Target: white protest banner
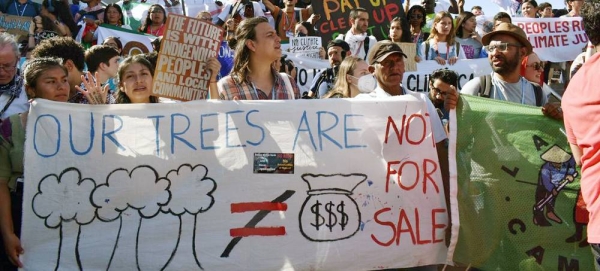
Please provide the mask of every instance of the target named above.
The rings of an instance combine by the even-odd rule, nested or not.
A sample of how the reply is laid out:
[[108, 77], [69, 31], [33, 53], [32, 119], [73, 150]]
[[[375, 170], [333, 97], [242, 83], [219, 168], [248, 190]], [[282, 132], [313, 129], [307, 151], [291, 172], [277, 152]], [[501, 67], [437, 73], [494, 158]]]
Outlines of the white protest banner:
[[289, 44], [289, 51], [294, 54], [298, 57], [305, 57], [320, 60], [319, 52], [322, 47], [322, 41], [321, 37], [291, 37]]
[[527, 35], [530, 42], [540, 59], [546, 61], [557, 62], [572, 61], [582, 52], [582, 48], [587, 47], [588, 38], [584, 30], [581, 17], [555, 18], [531, 18], [515, 17], [512, 22], [523, 29]]
[[441, 65], [433, 60], [417, 62], [417, 71], [413, 72], [404, 72], [403, 85], [406, 89], [417, 92], [429, 92], [428, 83], [429, 75], [435, 70], [443, 68], [452, 70], [457, 73], [459, 78], [458, 87], [459, 89], [470, 80], [476, 77], [486, 75], [491, 73], [492, 69], [487, 58], [481, 58], [477, 59], [464, 59], [459, 60], [453, 65]]
[[98, 38], [99, 44], [106, 38], [111, 36], [118, 37], [121, 42], [123, 46], [123, 51], [122, 49], [124, 55], [134, 55], [152, 52], [153, 48], [151, 43], [156, 37], [149, 35], [140, 33], [106, 24], [103, 24], [97, 28]]
[[367, 270], [444, 263], [448, 253], [444, 240], [448, 221], [443, 185], [425, 103], [411, 94], [391, 99], [358, 100], [332, 99], [316, 103], [312, 101], [198, 101], [174, 104], [106, 105], [90, 106], [35, 100], [28, 115], [22, 238], [25, 254], [20, 256], [27, 270], [234, 270]]
[[[403, 86], [411, 91], [420, 92], [428, 92], [428, 76], [434, 71], [441, 68], [446, 68], [457, 72], [459, 76], [459, 81], [458, 85], [459, 89], [467, 82], [475, 77], [486, 75], [492, 72], [488, 59], [484, 58], [459, 61], [453, 65], [440, 65], [434, 60], [417, 62], [417, 70], [413, 72], [405, 72], [403, 79]], [[322, 70], [330, 67], [328, 61], [324, 60], [315, 60], [304, 58], [299, 58], [288, 53], [288, 58], [294, 61], [297, 68], [297, 83], [300, 88], [301, 92], [308, 91], [315, 74]]]
[[153, 81], [153, 94], [158, 96], [185, 101], [193, 100], [206, 99], [209, 90], [211, 71], [206, 67], [206, 63], [209, 58], [216, 58], [223, 38], [224, 30], [210, 23], [194, 18], [170, 14], [167, 20], [166, 28], [158, 58]]

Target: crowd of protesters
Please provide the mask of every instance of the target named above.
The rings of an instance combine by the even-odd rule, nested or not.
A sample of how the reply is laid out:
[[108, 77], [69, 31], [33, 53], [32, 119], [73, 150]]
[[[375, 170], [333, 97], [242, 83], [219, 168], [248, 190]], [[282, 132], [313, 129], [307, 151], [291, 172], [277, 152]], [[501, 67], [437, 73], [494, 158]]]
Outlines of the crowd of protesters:
[[[206, 66], [211, 73], [208, 98], [226, 100], [272, 100], [344, 98], [369, 99], [411, 94], [427, 103], [444, 181], [445, 191], [449, 191], [446, 147], [448, 111], [457, 107], [459, 94], [480, 96], [540, 107], [542, 112], [549, 117], [562, 120], [563, 112], [559, 104], [550, 102], [551, 90], [547, 83], [549, 63], [541, 61], [521, 28], [511, 23], [514, 16], [536, 18], [582, 16], [592, 50], [600, 43], [600, 15], [595, 12], [600, 6], [599, 0], [567, 0], [565, 10], [555, 9], [548, 3], [537, 4], [536, 0], [523, 0], [513, 11], [497, 13], [491, 23], [478, 31], [478, 17], [483, 15], [482, 7], [475, 6], [470, 11], [463, 11], [464, 1], [451, 1], [448, 7], [436, 6], [435, 0], [423, 0], [421, 4], [409, 7], [409, 2], [390, 23], [389, 40], [379, 40], [367, 34], [369, 15], [366, 9], [356, 8], [349, 13], [350, 30], [338, 36], [321, 49], [320, 57], [329, 61], [330, 66], [315, 75], [308, 92], [302, 94], [296, 82], [294, 64], [284, 58], [282, 43], [295, 36], [318, 36], [315, 25], [320, 18], [307, 3], [295, 0], [254, 2], [241, 0], [224, 4], [218, 0], [211, 4], [219, 9], [200, 12], [196, 18], [224, 27], [228, 45], [234, 53], [232, 68], [226, 75], [217, 77], [223, 64], [216, 58], [207, 59]], [[0, 236], [2, 240], [0, 270], [11, 270], [22, 265], [18, 256], [24, 252], [19, 239], [23, 178], [23, 151], [29, 99], [46, 99], [58, 102], [86, 104], [116, 104], [173, 102], [153, 95], [152, 90], [156, 53], [125, 56], [119, 37], [109, 37], [98, 41], [97, 26], [106, 24], [131, 30], [124, 22], [123, 8], [117, 4], [104, 5], [98, 0], [89, 0], [84, 8], [79, 8], [78, 1], [70, 4], [67, 0], [44, 0], [41, 5], [28, 0], [0, 0], [0, 11], [7, 14], [34, 18], [27, 38], [19, 43], [12, 34], [0, 33], [0, 149]], [[490, 75], [473, 79], [458, 90], [457, 75], [451, 68], [434, 71], [429, 78], [429, 94], [411, 92], [402, 86], [406, 59], [413, 59], [418, 62], [432, 60], [441, 65], [453, 65], [460, 60], [487, 57], [493, 71]], [[596, 181], [581, 187], [590, 215], [587, 237], [596, 258], [596, 270], [600, 270], [600, 202], [598, 198], [600, 184]], [[154, 4], [149, 7], [146, 17], [137, 31], [159, 37], [163, 35], [168, 14], [166, 7], [180, 5], [179, 1], [168, 2], [164, 5]], [[574, 64], [570, 75], [581, 73], [588, 77], [595, 76], [583, 53]], [[411, 42], [416, 44], [416, 52], [404, 52], [396, 42]], [[584, 166], [587, 156], [594, 156], [585, 145], [583, 151]], [[19, 66], [21, 55], [28, 58], [25, 65]], [[576, 135], [570, 135], [569, 140], [576, 147]], [[588, 62], [597, 62], [597, 57], [586, 56]], [[158, 38], [155, 49], [161, 49]], [[598, 146], [597, 141], [587, 145]]]

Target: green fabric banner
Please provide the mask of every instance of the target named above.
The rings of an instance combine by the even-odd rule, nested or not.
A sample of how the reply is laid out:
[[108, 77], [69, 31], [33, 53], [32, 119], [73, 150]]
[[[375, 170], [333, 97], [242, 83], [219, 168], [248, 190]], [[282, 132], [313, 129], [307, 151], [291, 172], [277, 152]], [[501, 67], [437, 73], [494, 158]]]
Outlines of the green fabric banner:
[[563, 131], [563, 124], [542, 115], [540, 108], [464, 95], [457, 111], [457, 144], [458, 196], [460, 223], [460, 230], [454, 258], [455, 263], [484, 270], [594, 270], [590, 248], [586, 241], [587, 212], [577, 205], [579, 198], [579, 176]]

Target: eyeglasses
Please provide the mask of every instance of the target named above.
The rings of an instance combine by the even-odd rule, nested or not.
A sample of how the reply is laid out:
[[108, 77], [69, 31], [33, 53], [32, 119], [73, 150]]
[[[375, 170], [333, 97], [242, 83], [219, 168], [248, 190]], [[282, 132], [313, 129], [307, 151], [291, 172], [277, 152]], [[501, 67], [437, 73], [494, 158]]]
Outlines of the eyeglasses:
[[496, 44], [483, 46], [486, 52], [490, 53], [497, 49], [498, 51], [502, 52], [506, 52], [508, 48], [508, 46], [511, 46], [520, 48], [521, 46], [520, 44], [506, 43], [498, 43]]
[[402, 60], [396, 60], [398, 61], [390, 60], [386, 60], [378, 63], [381, 65], [386, 68], [391, 68], [401, 63], [404, 63], [402, 58]]
[[159, 9], [155, 10], [149, 11], [149, 13], [163, 13], [163, 11], [161, 10], [157, 10]]
[[441, 96], [445, 97], [447, 94], [447, 92], [443, 91], [442, 91], [438, 88], [434, 87], [430, 85], [430, 90], [434, 92], [433, 93], [437, 96]]
[[2, 70], [8, 73], [9, 73], [13, 72], [16, 68], [17, 63], [13, 63], [15, 64], [10, 64], [0, 65], [0, 70]]
[[419, 14], [413, 14], [409, 17], [412, 19], [422, 19], [423, 17], [423, 15]]
[[535, 71], [536, 70], [544, 70], [544, 63], [540, 61], [541, 62], [536, 62], [532, 64], [528, 65], [525, 66], [527, 67], [533, 67]]

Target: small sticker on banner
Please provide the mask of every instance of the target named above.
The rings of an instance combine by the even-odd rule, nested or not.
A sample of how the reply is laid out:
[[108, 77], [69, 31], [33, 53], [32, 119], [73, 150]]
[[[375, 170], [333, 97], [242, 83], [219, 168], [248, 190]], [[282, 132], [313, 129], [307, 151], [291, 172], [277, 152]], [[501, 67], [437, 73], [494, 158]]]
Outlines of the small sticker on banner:
[[264, 173], [287, 174], [294, 174], [294, 153], [254, 153], [254, 166], [253, 173]]

